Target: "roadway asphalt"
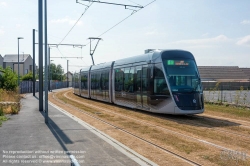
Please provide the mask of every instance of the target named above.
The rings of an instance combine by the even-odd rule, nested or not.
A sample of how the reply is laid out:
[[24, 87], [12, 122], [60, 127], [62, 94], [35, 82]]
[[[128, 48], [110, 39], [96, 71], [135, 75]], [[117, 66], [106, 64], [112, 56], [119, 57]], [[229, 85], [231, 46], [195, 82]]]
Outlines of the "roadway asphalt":
[[80, 164], [81, 165], [107, 165], [112, 166], [127, 165], [131, 166], [138, 165], [147, 165], [136, 161], [135, 156], [130, 157], [116, 148], [112, 146], [104, 140], [91, 132], [89, 128], [86, 128], [71, 118], [49, 104], [49, 123], [45, 125], [43, 112], [39, 112], [38, 99], [32, 96], [32, 94], [27, 94], [25, 99], [21, 99], [21, 109], [18, 115], [10, 115], [8, 121], [4, 122], [0, 128], [0, 166], [17, 165], [31, 165], [29, 166], [38, 165], [51, 165], [55, 166], [70, 165], [69, 154], [74, 155]]

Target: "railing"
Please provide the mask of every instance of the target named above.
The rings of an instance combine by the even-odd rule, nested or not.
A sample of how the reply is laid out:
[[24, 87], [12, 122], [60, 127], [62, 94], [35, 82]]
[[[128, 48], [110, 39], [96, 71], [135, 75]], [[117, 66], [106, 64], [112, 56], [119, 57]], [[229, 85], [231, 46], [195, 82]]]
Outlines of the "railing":
[[203, 90], [207, 91], [216, 89], [223, 90], [242, 90], [240, 89], [246, 90], [250, 90], [250, 82], [202, 82]]
[[210, 102], [223, 103], [227, 103], [237, 105], [250, 107], [250, 90], [238, 90], [234, 91], [224, 90], [212, 90], [210, 91], [204, 91], [204, 98], [205, 102]]
[[[20, 92], [21, 94], [26, 93], [32, 93], [33, 91], [33, 82], [31, 81], [23, 81], [21, 82], [20, 83]], [[62, 81], [51, 81], [50, 84], [50, 88], [49, 88], [50, 90], [57, 89], [66, 88], [69, 85], [70, 88], [72, 85], [72, 84], [70, 81], [67, 86], [67, 82], [66, 81], [60, 82]], [[36, 81], [35, 84], [35, 91], [38, 92], [39, 90], [39, 81]]]
[[205, 102], [209, 102], [222, 103], [237, 105], [241, 106], [250, 107], [250, 82], [202, 82], [204, 93], [204, 98]]

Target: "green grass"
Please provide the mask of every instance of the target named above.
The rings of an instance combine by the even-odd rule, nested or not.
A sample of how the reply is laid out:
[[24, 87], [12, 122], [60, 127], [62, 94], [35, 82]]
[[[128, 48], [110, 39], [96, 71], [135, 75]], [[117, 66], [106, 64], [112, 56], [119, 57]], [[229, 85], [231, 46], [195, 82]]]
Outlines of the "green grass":
[[206, 160], [207, 160], [219, 166], [238, 166], [236, 165], [243, 166], [249, 166], [250, 162], [250, 160], [248, 159], [243, 159], [239, 158], [242, 156], [229, 156], [231, 155], [225, 156], [221, 156], [221, 154], [216, 153], [218, 154], [206, 155], [201, 155], [199, 156]]
[[2, 122], [8, 120], [8, 118], [3, 115], [4, 116], [0, 116], [0, 127], [2, 124]]
[[208, 114], [210, 112], [214, 112], [226, 114], [232, 117], [239, 118], [245, 118], [250, 120], [250, 110], [249, 108], [241, 107], [237, 107], [225, 105], [211, 104], [205, 104], [205, 113], [207, 110]]

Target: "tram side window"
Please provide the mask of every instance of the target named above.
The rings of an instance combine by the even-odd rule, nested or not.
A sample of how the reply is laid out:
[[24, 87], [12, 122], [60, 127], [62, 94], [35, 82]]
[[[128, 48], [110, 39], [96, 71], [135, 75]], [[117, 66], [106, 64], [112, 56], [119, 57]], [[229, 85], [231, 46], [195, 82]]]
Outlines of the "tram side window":
[[96, 81], [96, 87], [95, 88], [99, 90], [100, 88], [100, 75], [102, 75], [98, 72], [95, 73], [96, 77], [95, 75]]
[[124, 77], [124, 69], [115, 69], [115, 91], [123, 91], [123, 87]]
[[75, 81], [76, 88], [79, 88], [79, 75], [77, 73]]
[[134, 74], [135, 76], [134, 67], [131, 67], [130, 70], [130, 76], [129, 80], [130, 78], [129, 83], [130, 81], [129, 88], [129, 92], [134, 92], [134, 76], [135, 78]]
[[103, 71], [100, 76], [100, 90], [104, 90], [104, 87], [103, 82], [105, 78], [103, 77], [105, 77], [105, 73]]
[[106, 71], [105, 74], [104, 87], [105, 90], [108, 90], [109, 88], [109, 71]]
[[135, 69], [135, 84], [134, 88], [135, 86], [135, 91], [136, 91], [140, 92], [141, 90], [141, 75], [142, 71], [141, 70], [141, 66], [136, 66]]
[[85, 85], [86, 87], [86, 83], [85, 83], [87, 80], [84, 73], [81, 73], [81, 89], [86, 89]]
[[91, 89], [93, 90], [95, 85], [94, 84], [94, 79], [95, 81], [94, 74], [95, 73], [91, 73]]
[[109, 79], [108, 75], [109, 77], [109, 72], [107, 71], [103, 71], [105, 72], [102, 72], [100, 80], [100, 89], [103, 90], [108, 90], [109, 86], [108, 88], [109, 83]]
[[142, 68], [142, 90], [143, 92], [147, 92], [149, 87], [149, 81], [148, 77], [149, 71], [148, 65], [144, 65]]
[[92, 73], [91, 76], [91, 88], [92, 90], [96, 90], [98, 87], [98, 82], [97, 73]]
[[154, 94], [165, 95], [169, 94], [168, 86], [167, 86], [166, 82], [162, 69], [161, 64], [155, 64], [154, 69]]
[[75, 75], [75, 82], [77, 88], [78, 85], [78, 75]]
[[88, 76], [86, 72], [84, 75], [84, 86], [87, 91], [88, 88]]
[[133, 77], [134, 75], [133, 68], [125, 68], [124, 71], [124, 91], [129, 92], [133, 92]]
[[74, 84], [74, 88], [78, 88], [78, 74], [74, 74], [74, 82], [73, 80]]
[[80, 73], [80, 85], [82, 90], [83, 87], [83, 83], [82, 79], [83, 77], [82, 73]]
[[129, 92], [133, 92], [134, 90], [134, 67], [130, 67], [132, 68], [125, 68], [124, 73], [124, 91]]

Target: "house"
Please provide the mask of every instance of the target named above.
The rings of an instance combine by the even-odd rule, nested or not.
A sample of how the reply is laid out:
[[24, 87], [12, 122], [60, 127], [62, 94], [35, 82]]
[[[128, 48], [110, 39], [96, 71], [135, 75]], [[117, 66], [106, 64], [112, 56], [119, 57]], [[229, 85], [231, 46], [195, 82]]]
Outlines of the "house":
[[250, 68], [240, 68], [247, 76], [249, 79], [250, 82]]
[[239, 66], [198, 66], [199, 71], [200, 75], [202, 81], [206, 82], [207, 81], [226, 82], [247, 82], [249, 81], [249, 77], [247, 75], [247, 67], [244, 71], [244, 67], [243, 69], [238, 67]]
[[217, 88], [227, 90], [238, 90], [242, 88], [245, 89], [249, 89], [250, 87], [250, 69], [248, 68], [240, 68], [237, 66], [198, 66], [203, 88], [205, 90], [209, 90], [214, 89], [217, 85]]
[[[20, 76], [22, 76], [26, 74], [31, 71], [32, 73], [33, 65], [33, 59], [32, 59], [30, 54], [19, 54], [19, 72]], [[3, 59], [3, 68], [5, 68], [9, 66], [11, 69], [17, 73], [18, 73], [18, 54], [6, 54]]]
[[73, 75], [69, 70], [68, 73], [65, 73], [64, 76], [66, 76], [66, 81], [68, 77], [68, 82], [69, 82], [68, 86], [71, 87], [72, 87]]
[[0, 53], [0, 67], [3, 67], [3, 58]]

